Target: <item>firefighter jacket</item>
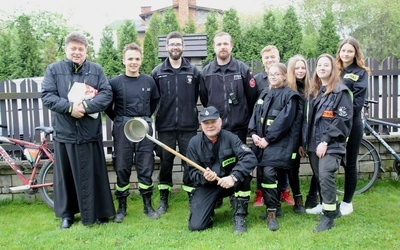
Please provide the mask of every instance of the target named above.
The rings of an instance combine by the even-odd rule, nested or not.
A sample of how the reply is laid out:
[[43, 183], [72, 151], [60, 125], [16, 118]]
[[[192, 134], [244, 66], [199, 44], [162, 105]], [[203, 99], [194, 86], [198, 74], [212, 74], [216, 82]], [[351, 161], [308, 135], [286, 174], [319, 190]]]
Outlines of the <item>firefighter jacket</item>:
[[182, 63], [180, 69], [174, 69], [167, 58], [164, 62], [160, 64], [152, 71], [151, 75], [155, 81], [159, 90], [160, 94], [159, 108], [156, 114], [155, 126], [157, 131], [170, 131], [174, 130], [189, 131], [197, 130], [199, 126], [197, 105], [199, 93], [199, 89], [200, 71], [186, 59], [182, 57]]
[[47, 67], [44, 79], [42, 85], [41, 97], [44, 105], [52, 111], [52, 125], [54, 129], [54, 140], [65, 143], [75, 143], [79, 144], [102, 140], [102, 129], [101, 114], [95, 119], [87, 115], [79, 119], [72, 117], [71, 115], [73, 103], [68, 100], [68, 93], [72, 86], [75, 82], [87, 84], [97, 90], [97, 94], [91, 100], [82, 100], [87, 114], [97, 113], [104, 111], [112, 100], [112, 93], [110, 85], [101, 66], [93, 62], [87, 60], [80, 66], [65, 58], [65, 59], [51, 64]]
[[255, 152], [259, 161], [258, 165], [281, 168], [290, 168], [294, 165], [298, 150], [301, 131], [302, 115], [299, 109], [299, 103], [301, 100], [299, 93], [287, 87], [280, 88], [264, 89], [259, 98], [255, 106], [254, 111], [249, 124], [249, 132], [250, 136], [256, 134], [266, 140], [269, 144], [265, 149], [261, 149], [253, 145], [253, 149]]
[[307, 101], [305, 108], [305, 116], [303, 127], [303, 147], [309, 152], [315, 152], [319, 143], [324, 142], [328, 143], [328, 147], [326, 153], [331, 154], [346, 154], [346, 143], [352, 127], [353, 109], [352, 92], [343, 84], [339, 83], [335, 89], [330, 94], [323, 96], [326, 90], [325, 86], [322, 86], [315, 100], [312, 95]]
[[356, 62], [343, 69], [340, 76], [343, 83], [352, 91], [353, 97], [353, 105], [354, 111], [353, 115], [358, 117], [361, 115], [361, 111], [365, 102], [366, 97], [367, 93], [368, 83], [368, 73], [362, 68], [358, 66]]
[[256, 83], [248, 66], [242, 62], [232, 57], [230, 61], [226, 66], [224, 72], [215, 59], [209, 64], [204, 67], [201, 72], [200, 91], [200, 98], [201, 102], [204, 107], [215, 106], [221, 115], [222, 121], [222, 128], [226, 129], [230, 131], [235, 131], [243, 129], [247, 129], [248, 123], [255, 103], [257, 99], [257, 92]]
[[[213, 171], [220, 177], [224, 177], [233, 174], [238, 180], [243, 181], [253, 170], [257, 164], [257, 160], [254, 154], [250, 148], [240, 140], [238, 136], [226, 130], [221, 129], [216, 142], [211, 142], [203, 132], [193, 137], [190, 141], [187, 150], [187, 157], [204, 168], [209, 168]], [[201, 171], [192, 166], [189, 166], [189, 175], [195, 186], [205, 186], [212, 185], [216, 186], [217, 182], [209, 183], [204, 177]]]

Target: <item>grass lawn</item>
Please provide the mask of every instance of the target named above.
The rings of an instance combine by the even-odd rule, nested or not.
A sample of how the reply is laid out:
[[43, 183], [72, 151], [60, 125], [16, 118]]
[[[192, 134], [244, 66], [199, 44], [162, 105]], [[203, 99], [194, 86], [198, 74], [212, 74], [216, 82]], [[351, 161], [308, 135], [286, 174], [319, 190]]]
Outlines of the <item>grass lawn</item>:
[[[174, 192], [170, 199], [170, 209], [158, 220], [151, 220], [142, 213], [143, 208], [141, 198], [136, 194], [132, 195], [128, 203], [128, 214], [123, 223], [119, 224], [111, 222], [105, 225], [83, 226], [78, 219], [69, 230], [59, 230], [61, 219], [55, 218], [54, 213], [44, 203], [37, 201], [30, 204], [22, 200], [6, 201], [0, 201], [0, 249], [179, 249], [334, 249], [400, 249], [400, 182], [389, 180], [379, 180], [370, 190], [363, 194], [355, 196], [353, 201], [355, 213], [335, 220], [336, 225], [333, 229], [319, 233], [313, 233], [313, 228], [317, 226], [316, 215], [295, 214], [291, 206], [283, 204], [284, 217], [278, 218], [280, 229], [274, 232], [267, 229], [266, 222], [259, 219], [259, 215], [265, 212], [265, 207], [252, 207], [252, 201], [249, 205], [249, 215], [246, 220], [248, 228], [248, 232], [242, 235], [233, 235], [232, 212], [227, 197], [222, 208], [216, 210], [214, 221], [214, 228], [200, 232], [190, 232], [187, 228], [187, 221], [189, 213], [186, 194], [182, 192]], [[153, 198], [156, 207], [158, 204], [158, 191]], [[303, 186], [303, 195], [307, 188]]]

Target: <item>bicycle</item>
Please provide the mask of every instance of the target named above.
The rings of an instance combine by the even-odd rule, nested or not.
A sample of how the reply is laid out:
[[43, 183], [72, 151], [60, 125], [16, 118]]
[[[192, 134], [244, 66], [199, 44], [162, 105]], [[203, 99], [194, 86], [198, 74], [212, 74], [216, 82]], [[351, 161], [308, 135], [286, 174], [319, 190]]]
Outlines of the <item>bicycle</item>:
[[[379, 171], [385, 172], [384, 168], [383, 168], [379, 152], [373, 144], [364, 136], [362, 139], [357, 162], [358, 178], [355, 194], [360, 194], [365, 192], [373, 186], [378, 177]], [[396, 128], [400, 128], [399, 124], [387, 122], [369, 117], [369, 112], [370, 104], [377, 104], [379, 101], [367, 100], [364, 105], [363, 118], [365, 136], [367, 134], [371, 135], [377, 139], [379, 143], [391, 153], [395, 159], [393, 163], [393, 168], [397, 174], [396, 180], [400, 171], [400, 155], [396, 153], [392, 147], [382, 138], [380, 134], [374, 130], [373, 125], [383, 125]], [[343, 195], [344, 185], [344, 169], [340, 168], [337, 174], [337, 192]]]
[[[18, 166], [15, 161], [4, 148], [0, 145], [0, 156], [6, 161], [24, 185], [11, 187], [3, 187], [10, 192], [15, 192], [24, 191], [26, 194], [31, 195], [36, 194], [38, 191], [42, 199], [50, 208], [54, 209], [53, 192], [53, 168], [54, 160], [52, 152], [48, 147], [47, 137], [54, 132], [52, 127], [36, 127], [35, 130], [38, 130], [44, 133], [44, 137], [41, 139], [41, 143], [39, 144], [16, 139], [9, 137], [0, 136], [0, 143], [2, 142], [18, 146], [28, 162], [32, 171], [29, 177], [25, 176], [21, 168], [24, 166]], [[38, 167], [43, 157], [48, 159], [38, 171]], [[1, 128], [6, 128], [8, 126], [0, 125]]]

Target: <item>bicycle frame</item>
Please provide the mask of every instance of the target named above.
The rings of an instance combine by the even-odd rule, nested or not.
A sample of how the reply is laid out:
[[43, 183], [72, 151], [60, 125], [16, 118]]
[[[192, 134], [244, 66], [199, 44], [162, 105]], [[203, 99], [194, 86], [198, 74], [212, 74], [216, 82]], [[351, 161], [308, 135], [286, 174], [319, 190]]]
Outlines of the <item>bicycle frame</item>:
[[33, 183], [35, 179], [35, 175], [37, 174], [37, 167], [39, 164], [44, 153], [48, 158], [50, 160], [54, 162], [53, 155], [47, 147], [46, 138], [42, 138], [42, 142], [40, 145], [33, 143], [20, 140], [8, 137], [0, 136], [0, 141], [12, 144], [19, 146], [22, 153], [25, 148], [32, 149], [38, 149], [38, 154], [34, 162], [27, 161], [31, 164], [32, 172], [28, 179], [19, 168], [15, 162], [9, 155], [5, 149], [0, 145], [0, 153], [8, 164], [13, 170], [17, 175], [24, 185], [15, 187], [9, 187], [12, 192], [45, 187], [53, 186], [53, 183], [37, 184]]
[[364, 116], [364, 129], [365, 129], [370, 133], [393, 155], [397, 162], [400, 162], [400, 157], [386, 141], [381, 137], [379, 133], [374, 130], [369, 123], [370, 122], [372, 122], [376, 124], [379, 124], [393, 127], [400, 128], [400, 125], [375, 119], [370, 118], [366, 116]]

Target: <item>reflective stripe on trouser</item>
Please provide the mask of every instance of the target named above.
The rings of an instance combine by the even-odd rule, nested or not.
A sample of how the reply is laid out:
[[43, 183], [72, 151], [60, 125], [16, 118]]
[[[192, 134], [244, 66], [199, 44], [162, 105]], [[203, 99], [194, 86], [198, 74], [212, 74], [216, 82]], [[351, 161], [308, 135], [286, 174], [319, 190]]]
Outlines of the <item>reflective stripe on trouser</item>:
[[273, 167], [267, 166], [263, 166], [262, 169], [263, 176], [263, 180], [261, 184], [263, 195], [264, 201], [266, 205], [269, 209], [275, 209], [279, 207], [280, 205], [280, 201], [278, 195], [278, 183], [277, 179], [278, 169]]
[[166, 190], [171, 191], [172, 189], [173, 188], [169, 185], [163, 184], [159, 184], [158, 186], [158, 190]]
[[184, 185], [181, 186], [183, 190], [189, 193], [191, 193], [194, 189], [195, 191], [195, 188], [190, 186]]
[[130, 188], [130, 184], [127, 185], [123, 187], [118, 186], [118, 184], [115, 184], [115, 187], [117, 191], [123, 192], [129, 189]]

